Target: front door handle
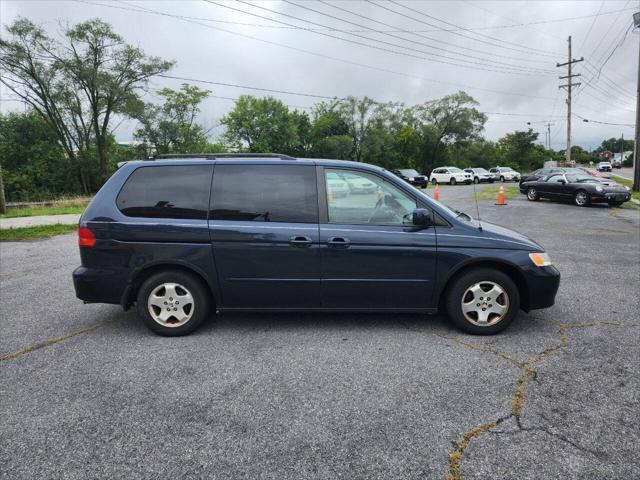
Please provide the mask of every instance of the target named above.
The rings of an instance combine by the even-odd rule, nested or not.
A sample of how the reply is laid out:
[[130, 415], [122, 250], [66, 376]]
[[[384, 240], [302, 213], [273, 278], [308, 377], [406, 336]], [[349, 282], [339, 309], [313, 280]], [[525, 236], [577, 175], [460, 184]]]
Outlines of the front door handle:
[[305, 236], [294, 236], [290, 238], [290, 243], [292, 246], [301, 247], [307, 247], [311, 246], [312, 242], [312, 238]]
[[334, 248], [348, 248], [350, 245], [350, 241], [348, 238], [344, 237], [330, 237], [327, 241], [328, 246]]

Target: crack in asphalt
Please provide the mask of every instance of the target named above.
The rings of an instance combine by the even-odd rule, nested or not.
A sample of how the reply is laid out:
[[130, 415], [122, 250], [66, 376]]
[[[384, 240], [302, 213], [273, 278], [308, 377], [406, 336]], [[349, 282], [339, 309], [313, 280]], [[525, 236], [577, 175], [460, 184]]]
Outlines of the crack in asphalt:
[[[453, 444], [454, 449], [449, 455], [449, 469], [446, 480], [461, 480], [462, 476], [460, 468], [463, 454], [473, 439], [494, 429], [503, 422], [512, 418], [516, 421], [518, 428], [517, 432], [541, 431], [574, 446], [578, 450], [601, 457], [602, 453], [589, 450], [572, 441], [566, 437], [542, 427], [523, 427], [520, 421], [520, 416], [525, 404], [525, 388], [528, 378], [535, 378], [537, 374], [534, 367], [537, 363], [565, 347], [568, 343], [567, 330], [575, 328], [587, 328], [601, 326], [612, 326], [621, 328], [628, 327], [638, 327], [640, 324], [628, 324], [617, 322], [595, 320], [591, 322], [576, 324], [563, 323], [552, 321], [557, 327], [558, 342], [533, 355], [523, 362], [511, 357], [503, 352], [486, 346], [482, 346], [459, 339], [455, 337], [434, 333], [432, 335], [452, 341], [460, 345], [475, 351], [492, 354], [518, 367], [520, 372], [517, 378], [512, 400], [510, 413], [495, 420], [475, 427], [464, 432], [461, 439]], [[491, 432], [497, 434], [512, 432]]]
[[15, 359], [24, 355], [49, 346], [56, 344], [77, 336], [95, 331], [117, 320], [107, 320], [105, 322], [71, 332], [65, 335], [49, 339], [43, 341], [23, 348], [14, 352], [0, 356], [0, 362], [11, 360]]

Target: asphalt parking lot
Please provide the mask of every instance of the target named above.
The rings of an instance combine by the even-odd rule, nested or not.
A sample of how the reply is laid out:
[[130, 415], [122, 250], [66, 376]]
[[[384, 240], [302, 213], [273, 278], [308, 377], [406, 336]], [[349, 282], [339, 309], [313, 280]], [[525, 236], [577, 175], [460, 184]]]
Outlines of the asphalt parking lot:
[[[602, 206], [583, 208], [548, 202], [529, 202], [520, 195], [501, 208], [487, 200], [479, 202], [482, 219], [521, 231], [544, 245], [563, 275], [556, 305], [550, 309], [523, 313], [505, 333], [491, 337], [475, 337], [457, 332], [441, 316], [349, 314], [230, 314], [217, 316], [195, 334], [181, 338], [161, 338], [150, 333], [132, 313], [123, 313], [118, 306], [84, 305], [75, 298], [70, 273], [80, 263], [74, 234], [45, 240], [0, 244], [0, 409], [0, 478], [55, 478], [366, 479], [542, 479], [627, 479], [640, 477], [640, 211]], [[441, 187], [441, 201], [476, 216], [471, 186]]]

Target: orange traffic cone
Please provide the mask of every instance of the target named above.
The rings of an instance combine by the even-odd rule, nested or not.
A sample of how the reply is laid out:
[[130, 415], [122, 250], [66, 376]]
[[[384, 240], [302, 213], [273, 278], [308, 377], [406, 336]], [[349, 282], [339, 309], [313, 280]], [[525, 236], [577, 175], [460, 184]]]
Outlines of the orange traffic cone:
[[439, 201], [439, 186], [437, 183], [435, 188], [434, 195], [434, 200]]
[[494, 205], [498, 205], [501, 206], [506, 205], [504, 197], [504, 187], [501, 185], [499, 189], [497, 203]]

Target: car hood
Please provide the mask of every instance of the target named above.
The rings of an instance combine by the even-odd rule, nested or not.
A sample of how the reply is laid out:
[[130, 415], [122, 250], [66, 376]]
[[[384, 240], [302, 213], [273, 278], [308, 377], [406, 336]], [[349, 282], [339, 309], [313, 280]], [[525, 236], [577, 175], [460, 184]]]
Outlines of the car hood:
[[481, 224], [482, 226], [482, 234], [486, 239], [496, 243], [496, 248], [511, 248], [535, 251], [545, 251], [542, 247], [534, 241], [522, 234], [513, 230], [497, 225], [489, 223], [483, 221]]

